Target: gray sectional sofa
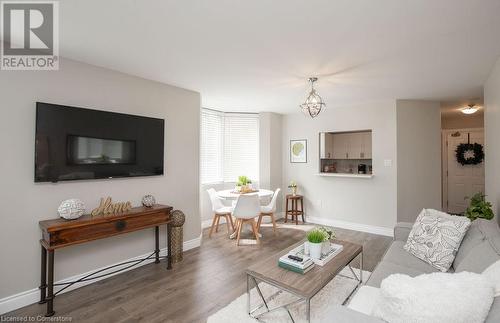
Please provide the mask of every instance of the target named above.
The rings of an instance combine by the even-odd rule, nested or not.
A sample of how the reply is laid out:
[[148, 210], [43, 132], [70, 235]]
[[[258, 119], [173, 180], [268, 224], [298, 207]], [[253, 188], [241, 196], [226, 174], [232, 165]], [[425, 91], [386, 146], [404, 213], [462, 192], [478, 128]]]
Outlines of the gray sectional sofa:
[[[500, 259], [500, 229], [495, 219], [491, 221], [480, 219], [474, 221], [465, 236], [461, 244], [451, 269], [450, 272], [457, 272], [466, 271], [478, 273], [482, 273], [489, 265]], [[438, 270], [410, 254], [403, 249], [413, 224], [409, 223], [398, 223], [394, 230], [394, 240], [390, 247], [381, 261], [373, 272], [366, 284], [370, 286], [379, 287], [382, 280], [391, 274], [398, 273], [406, 274], [413, 277], [421, 274], [428, 273], [437, 272]], [[343, 306], [335, 306], [331, 308], [326, 317], [328, 322], [353, 323], [351, 322], [368, 323], [384, 323], [380, 319], [360, 313]], [[490, 311], [485, 323], [496, 323], [500, 322], [500, 297], [496, 297]]]

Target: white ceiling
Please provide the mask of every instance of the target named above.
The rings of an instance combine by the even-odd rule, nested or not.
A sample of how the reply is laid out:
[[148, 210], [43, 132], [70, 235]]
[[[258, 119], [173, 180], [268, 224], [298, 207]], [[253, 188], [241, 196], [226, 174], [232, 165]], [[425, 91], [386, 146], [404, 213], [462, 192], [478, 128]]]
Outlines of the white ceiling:
[[382, 99], [417, 99], [452, 100], [482, 97], [482, 85], [500, 53], [500, 1], [496, 0], [271, 0], [156, 0], [60, 0], [60, 47], [62, 56], [201, 92], [203, 106], [232, 111], [258, 111], [295, 112], [305, 97], [308, 76], [319, 76], [317, 88], [329, 107]]

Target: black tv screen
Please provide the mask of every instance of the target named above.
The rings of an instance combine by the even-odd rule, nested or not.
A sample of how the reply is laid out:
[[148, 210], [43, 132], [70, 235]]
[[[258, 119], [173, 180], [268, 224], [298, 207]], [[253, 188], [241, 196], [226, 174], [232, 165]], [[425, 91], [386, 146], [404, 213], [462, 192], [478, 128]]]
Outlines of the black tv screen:
[[35, 169], [35, 182], [54, 182], [72, 180], [143, 176], [163, 175], [164, 159], [164, 120], [160, 119], [117, 113], [37, 102], [36, 107]]

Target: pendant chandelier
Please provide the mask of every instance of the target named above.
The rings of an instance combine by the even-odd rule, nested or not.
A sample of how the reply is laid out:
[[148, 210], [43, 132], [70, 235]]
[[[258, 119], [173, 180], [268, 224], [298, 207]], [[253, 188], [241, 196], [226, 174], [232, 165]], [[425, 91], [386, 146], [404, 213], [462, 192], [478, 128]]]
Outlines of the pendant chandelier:
[[300, 106], [304, 114], [308, 115], [312, 118], [316, 117], [326, 105], [323, 100], [320, 96], [316, 91], [314, 87], [314, 83], [318, 80], [316, 77], [312, 77], [308, 79], [311, 84], [311, 90], [308, 95], [304, 103], [303, 102]]

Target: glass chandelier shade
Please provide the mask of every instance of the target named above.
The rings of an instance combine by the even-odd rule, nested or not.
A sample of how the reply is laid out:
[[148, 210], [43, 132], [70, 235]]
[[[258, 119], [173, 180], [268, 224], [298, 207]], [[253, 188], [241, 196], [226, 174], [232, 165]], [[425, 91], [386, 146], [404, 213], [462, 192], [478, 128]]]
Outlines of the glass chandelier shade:
[[473, 114], [479, 110], [479, 108], [474, 104], [469, 104], [468, 106], [461, 109], [461, 112], [468, 115]]
[[314, 82], [318, 81], [316, 77], [312, 77], [308, 79], [311, 84], [311, 90], [308, 95], [304, 103], [303, 102], [300, 106], [304, 114], [308, 115], [312, 118], [318, 116], [321, 111], [326, 105], [321, 97], [317, 92], [314, 87]]

